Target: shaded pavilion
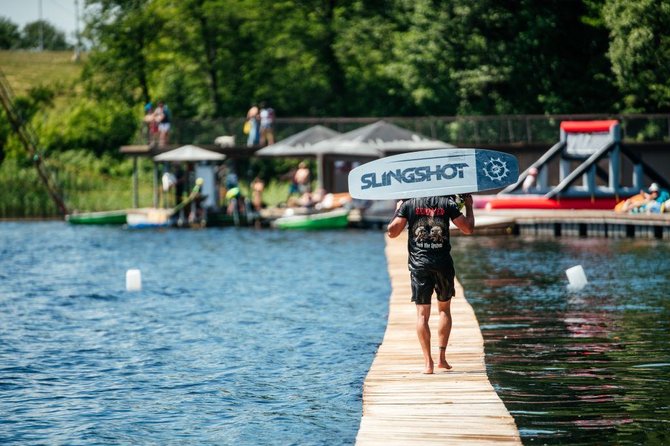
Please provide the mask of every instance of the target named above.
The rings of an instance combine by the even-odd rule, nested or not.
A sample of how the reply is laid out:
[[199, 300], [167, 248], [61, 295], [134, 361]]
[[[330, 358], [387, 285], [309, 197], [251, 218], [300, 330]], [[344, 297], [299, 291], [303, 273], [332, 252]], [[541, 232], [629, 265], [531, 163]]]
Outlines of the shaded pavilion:
[[350, 170], [360, 164], [388, 155], [424, 150], [454, 148], [455, 146], [441, 141], [428, 138], [422, 135], [382, 120], [319, 142], [310, 147], [309, 151], [311, 155], [316, 156], [319, 170], [319, 187], [323, 187], [330, 192], [344, 192], [348, 191], [347, 177]]
[[[194, 173], [196, 178], [202, 178], [204, 182], [201, 188], [201, 192], [206, 198], [203, 202], [203, 206], [216, 210], [218, 207], [218, 186], [216, 178], [216, 166], [214, 163], [222, 161], [227, 157], [223, 154], [204, 149], [194, 145], [186, 145], [160, 154], [153, 157], [154, 162], [159, 163], [183, 163], [195, 165]], [[163, 171], [168, 171], [167, 167], [164, 167]], [[193, 186], [189, 184], [187, 189]]]
[[317, 160], [317, 178], [319, 183], [319, 187], [323, 187], [322, 174], [323, 170], [324, 156], [332, 154], [326, 149], [315, 149], [316, 145], [326, 140], [337, 137], [342, 134], [323, 125], [316, 125], [293, 135], [274, 144], [258, 150], [255, 155], [265, 157], [287, 157], [298, 158], [315, 157]]

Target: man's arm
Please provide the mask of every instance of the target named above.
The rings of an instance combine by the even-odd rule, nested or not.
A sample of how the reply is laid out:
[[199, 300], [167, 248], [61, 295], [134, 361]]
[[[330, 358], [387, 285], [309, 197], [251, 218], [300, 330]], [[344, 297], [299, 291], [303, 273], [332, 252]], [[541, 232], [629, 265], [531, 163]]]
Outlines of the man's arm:
[[472, 196], [468, 194], [465, 196], [464, 205], [466, 211], [465, 215], [461, 215], [453, 220], [454, 224], [458, 227], [461, 232], [468, 235], [474, 233], [475, 222], [473, 210], [473, 201]]
[[398, 236], [404, 229], [406, 225], [407, 220], [403, 217], [396, 216], [389, 224], [387, 228], [387, 232], [390, 238], [394, 238]]
[[396, 211], [392, 220], [389, 224], [387, 228], [387, 233], [390, 238], [394, 238], [398, 236], [402, 232], [406, 225], [407, 219], [403, 217], [398, 216], [399, 207], [403, 204], [403, 200], [399, 200], [396, 205]]

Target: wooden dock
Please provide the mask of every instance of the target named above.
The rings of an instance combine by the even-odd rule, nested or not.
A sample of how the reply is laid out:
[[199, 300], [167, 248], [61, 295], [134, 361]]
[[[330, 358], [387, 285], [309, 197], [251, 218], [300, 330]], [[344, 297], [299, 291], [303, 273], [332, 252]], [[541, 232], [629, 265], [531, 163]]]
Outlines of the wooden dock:
[[626, 214], [616, 213], [612, 211], [575, 210], [538, 211], [521, 210], [517, 211], [500, 211], [500, 213], [514, 219], [515, 225], [514, 234], [527, 235], [564, 237], [595, 237], [618, 238], [655, 239], [670, 240], [670, 214]]
[[[362, 419], [356, 442], [358, 446], [377, 445], [401, 445], [405, 446], [431, 444], [466, 445], [521, 445], [519, 433], [513, 419], [488, 380], [484, 361], [483, 338], [473, 310], [465, 299], [462, 287], [458, 284], [451, 308], [453, 320], [453, 326], [447, 351], [447, 358], [453, 369], [449, 371], [437, 369], [434, 375], [422, 375], [424, 364], [415, 329], [416, 313], [415, 304], [410, 302], [411, 293], [407, 265], [406, 234], [395, 239], [387, 238], [386, 253], [392, 286], [388, 323], [384, 338], [364, 383]], [[436, 327], [438, 318], [434, 304], [431, 319], [433, 358], [438, 359]]]
[[[562, 237], [587, 237], [653, 239], [670, 240], [670, 213], [658, 214], [622, 214], [606, 210], [493, 210], [475, 209], [477, 235], [496, 235], [505, 234]], [[390, 210], [388, 215], [365, 216], [358, 213], [352, 213], [350, 220], [352, 226], [361, 227], [384, 228], [393, 215]], [[458, 234], [456, 227], [452, 224], [452, 233]]]

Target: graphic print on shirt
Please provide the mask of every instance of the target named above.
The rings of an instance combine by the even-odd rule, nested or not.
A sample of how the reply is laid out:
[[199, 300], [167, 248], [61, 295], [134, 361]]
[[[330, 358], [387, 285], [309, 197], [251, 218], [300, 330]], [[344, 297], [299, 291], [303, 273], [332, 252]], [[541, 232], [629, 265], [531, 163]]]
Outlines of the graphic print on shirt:
[[429, 249], [439, 249], [443, 248], [445, 239], [445, 233], [444, 220], [439, 220], [437, 221], [429, 217], [427, 218], [421, 218], [417, 220], [411, 230], [414, 237], [414, 242], [418, 248]]

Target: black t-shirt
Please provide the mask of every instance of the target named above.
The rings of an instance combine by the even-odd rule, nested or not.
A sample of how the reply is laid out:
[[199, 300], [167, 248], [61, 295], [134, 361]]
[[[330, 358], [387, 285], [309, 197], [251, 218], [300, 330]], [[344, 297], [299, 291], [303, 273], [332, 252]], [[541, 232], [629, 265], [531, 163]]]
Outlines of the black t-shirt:
[[428, 269], [435, 269], [440, 270], [446, 267], [451, 268], [453, 263], [450, 253], [449, 232], [450, 219], [453, 220], [462, 215], [452, 196], [429, 197], [409, 199], [403, 202], [398, 211], [397, 215], [407, 219], [408, 231], [409, 270], [414, 271]]

